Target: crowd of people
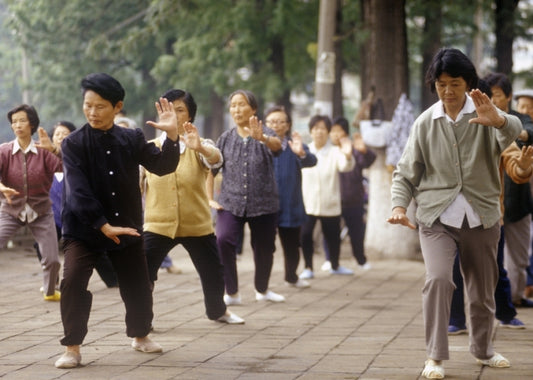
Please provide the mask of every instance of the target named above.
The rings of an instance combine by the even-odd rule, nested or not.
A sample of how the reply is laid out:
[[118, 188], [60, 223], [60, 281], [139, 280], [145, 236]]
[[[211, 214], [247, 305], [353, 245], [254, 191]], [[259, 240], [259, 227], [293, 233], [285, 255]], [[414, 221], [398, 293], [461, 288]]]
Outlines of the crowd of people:
[[[243, 324], [245, 320], [227, 309], [247, 302], [246, 295], [239, 293], [238, 254], [242, 248], [244, 225], [248, 225], [253, 256], [255, 300], [259, 302], [285, 302], [285, 297], [269, 287], [278, 235], [283, 254], [286, 286], [309, 288], [315, 275], [313, 263], [317, 244], [325, 249], [323, 269], [335, 276], [354, 275], [354, 269], [340, 265], [341, 225], [344, 220], [355, 264], [361, 271], [372, 268], [364, 252], [366, 194], [364, 172], [377, 157], [358, 132], [351, 135], [348, 121], [342, 115], [332, 121], [328, 115], [313, 115], [308, 122], [311, 144], [305, 144], [301, 135], [292, 129], [291, 115], [280, 105], [272, 106], [260, 118], [258, 100], [252, 92], [243, 89], [233, 92], [227, 99], [233, 126], [214, 141], [201, 137], [194, 122], [198, 106], [189, 91], [169, 89], [154, 103], [159, 120], [146, 123], [162, 132], [150, 142], [129, 118], [119, 114], [124, 106], [125, 91], [119, 81], [105, 73], [93, 73], [82, 79], [81, 86], [86, 124], [79, 128], [66, 121], [57, 122], [49, 136], [40, 124], [36, 109], [28, 105], [17, 106], [7, 114], [16, 139], [0, 145], [0, 247], [23, 225], [31, 231], [44, 276], [41, 290], [45, 301], [59, 301], [64, 333], [61, 343], [66, 350], [55, 363], [56, 368], [74, 368], [81, 364], [80, 348], [86, 335], [93, 296], [87, 287], [94, 269], [109, 287], [118, 286], [125, 308], [126, 333], [133, 349], [146, 353], [162, 352], [162, 347], [148, 337], [153, 324], [153, 297], [160, 267], [174, 274], [182, 271], [171, 263], [169, 252], [180, 243], [187, 250], [201, 281], [207, 318], [223, 323]], [[418, 230], [427, 279], [422, 293], [427, 355], [422, 376], [431, 379], [444, 378], [443, 360], [449, 360], [448, 335], [469, 332], [471, 353], [481, 365], [507, 368], [511, 362], [493, 350], [491, 341], [494, 317], [506, 328], [524, 328], [514, 307], [533, 307], [528, 288], [533, 286], [530, 258], [532, 205], [530, 181], [533, 173], [533, 90], [515, 94], [518, 112], [511, 110], [512, 90], [508, 77], [497, 72], [480, 79], [472, 62], [458, 49], [441, 49], [434, 57], [426, 76], [427, 83], [440, 100], [416, 118], [392, 178], [392, 213], [387, 222]], [[413, 199], [416, 203], [416, 225], [405, 212]], [[319, 220], [324, 241], [316, 241], [315, 226]], [[59, 245], [64, 252], [63, 272], [60, 277]], [[215, 176], [221, 175], [220, 189], [215, 197]], [[299, 274], [300, 254], [305, 264]], [[39, 141], [31, 139], [37, 130]], [[469, 320], [464, 313], [465, 299]]]

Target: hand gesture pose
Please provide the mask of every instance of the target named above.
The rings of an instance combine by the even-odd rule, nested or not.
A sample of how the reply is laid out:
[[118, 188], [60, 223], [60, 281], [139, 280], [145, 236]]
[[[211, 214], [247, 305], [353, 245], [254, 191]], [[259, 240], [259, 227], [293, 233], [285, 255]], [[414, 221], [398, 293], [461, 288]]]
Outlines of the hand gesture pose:
[[395, 207], [392, 211], [392, 216], [387, 219], [387, 222], [391, 224], [400, 224], [408, 227], [412, 229], [416, 229], [416, 227], [409, 219], [406, 214], [406, 209], [402, 207]]
[[165, 98], [161, 97], [155, 104], [157, 110], [158, 116], [159, 121], [157, 123], [153, 121], [147, 121], [147, 124], [153, 127], [161, 130], [167, 132], [167, 137], [174, 141], [178, 140], [178, 123], [177, 119], [172, 103]]
[[18, 191], [12, 188], [5, 186], [4, 185], [0, 183], [0, 191], [4, 196], [5, 197], [8, 204], [12, 204], [12, 198], [15, 196], [20, 194]]
[[483, 93], [478, 89], [475, 89], [470, 92], [470, 95], [474, 103], [478, 117], [469, 120], [469, 123], [476, 123], [481, 124], [485, 126], [493, 126], [497, 128], [501, 128], [506, 123], [506, 119], [498, 113], [496, 106], [495, 106], [487, 95]]
[[37, 131], [38, 133], [39, 139], [35, 144], [36, 146], [40, 148], [45, 149], [53, 153], [56, 153], [59, 148], [54, 145], [45, 130], [41, 127], [39, 127]]
[[182, 124], [186, 133], [185, 138], [185, 143], [188, 148], [195, 150], [199, 150], [201, 143], [200, 136], [199, 136], [197, 128], [190, 122], [186, 122]]
[[347, 159], [351, 159], [352, 155], [352, 143], [349, 137], [343, 137], [339, 140], [340, 144], [340, 148], [343, 154], [345, 155]]
[[305, 153], [301, 136], [297, 131], [293, 132], [291, 136], [293, 141], [289, 140], [288, 143], [291, 149], [297, 156], [302, 157], [306, 154]]
[[518, 160], [518, 165], [521, 169], [525, 171], [529, 171], [533, 163], [533, 146], [529, 145], [531, 146], [523, 146], [521, 152], [520, 156]]
[[103, 234], [117, 244], [120, 244], [119, 236], [121, 235], [140, 236], [139, 232], [135, 228], [127, 227], [113, 226], [106, 222], [100, 229]]
[[353, 136], [353, 147], [359, 152], [363, 154], [364, 154], [368, 151], [367, 150], [366, 144], [365, 144], [361, 134], [359, 133], [354, 133]]
[[249, 122], [249, 127], [244, 127], [244, 130], [248, 132], [253, 139], [260, 141], [262, 141], [263, 137], [262, 122], [257, 118], [258, 117], [254, 115], [250, 117]]

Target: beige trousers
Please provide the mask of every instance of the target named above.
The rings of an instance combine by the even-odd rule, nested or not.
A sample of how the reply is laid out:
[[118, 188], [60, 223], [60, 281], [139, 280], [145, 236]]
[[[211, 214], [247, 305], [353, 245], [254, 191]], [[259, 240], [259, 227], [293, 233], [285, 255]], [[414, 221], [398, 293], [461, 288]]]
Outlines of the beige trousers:
[[449, 360], [449, 353], [447, 329], [449, 322], [451, 301], [455, 285], [453, 281], [453, 265], [456, 254], [460, 251], [460, 264], [464, 282], [466, 308], [469, 316], [468, 324], [469, 330], [470, 351], [477, 359], [487, 359], [493, 356], [492, 339], [495, 310], [494, 293], [498, 277], [497, 256], [497, 247], [501, 229], [498, 224], [486, 229], [482, 227], [470, 228], [465, 224], [459, 229], [443, 225], [438, 219], [431, 227], [420, 225], [419, 235], [426, 271], [426, 279], [423, 291], [423, 311], [425, 330], [427, 356], [435, 360]]

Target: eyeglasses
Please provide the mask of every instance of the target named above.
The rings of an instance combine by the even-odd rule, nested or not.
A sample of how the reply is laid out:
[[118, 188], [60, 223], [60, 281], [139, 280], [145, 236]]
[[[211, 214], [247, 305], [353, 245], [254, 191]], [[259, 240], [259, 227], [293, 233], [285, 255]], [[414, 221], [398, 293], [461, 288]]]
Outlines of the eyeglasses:
[[266, 120], [266, 124], [273, 125], [280, 125], [285, 124], [288, 122], [285, 120]]

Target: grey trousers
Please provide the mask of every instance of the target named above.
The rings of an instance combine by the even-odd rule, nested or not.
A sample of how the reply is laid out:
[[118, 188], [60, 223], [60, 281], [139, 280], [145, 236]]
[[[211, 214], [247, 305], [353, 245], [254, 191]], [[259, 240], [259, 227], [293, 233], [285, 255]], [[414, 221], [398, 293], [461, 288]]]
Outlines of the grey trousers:
[[460, 252], [460, 266], [464, 281], [465, 296], [469, 318], [469, 335], [470, 351], [477, 359], [487, 359], [493, 356], [492, 338], [495, 313], [495, 304], [494, 293], [498, 277], [497, 256], [497, 247], [500, 234], [500, 227], [498, 223], [486, 230], [482, 227], [470, 228], [464, 226], [458, 229], [444, 225], [438, 220], [430, 227], [420, 225], [419, 235], [426, 272], [426, 279], [423, 291], [423, 311], [425, 330], [427, 356], [435, 360], [449, 360], [449, 353], [447, 329], [449, 323], [451, 302], [455, 285], [453, 281], [453, 266], [456, 253]]
[[511, 284], [511, 296], [513, 303], [519, 303], [523, 296], [524, 290], [526, 286], [527, 278], [526, 270], [529, 265], [530, 226], [531, 222], [531, 215], [529, 214], [516, 222], [504, 224], [505, 245], [504, 252], [504, 265], [508, 273], [508, 277]]
[[57, 283], [60, 267], [58, 248], [57, 235], [53, 213], [51, 209], [49, 213], [41, 215], [31, 223], [25, 223], [4, 212], [0, 212], [0, 247], [4, 247], [8, 240], [21, 228], [25, 225], [27, 225], [39, 246], [40, 251], [42, 255], [41, 263], [43, 271], [43, 288], [46, 295], [53, 295], [55, 291]]

